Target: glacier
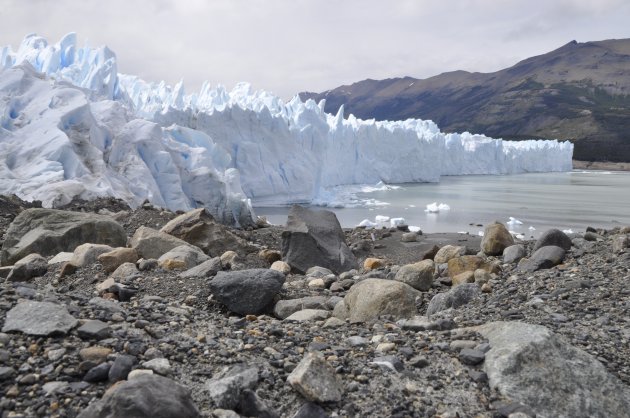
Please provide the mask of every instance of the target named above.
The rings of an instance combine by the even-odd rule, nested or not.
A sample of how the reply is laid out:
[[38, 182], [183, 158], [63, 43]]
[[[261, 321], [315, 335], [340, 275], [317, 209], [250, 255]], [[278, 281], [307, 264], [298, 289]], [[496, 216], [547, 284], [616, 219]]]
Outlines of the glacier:
[[345, 118], [343, 106], [335, 116], [323, 111], [325, 102], [301, 101], [297, 96], [286, 103], [267, 91], [253, 91], [250, 85], [242, 82], [230, 90], [205, 83], [198, 93], [186, 94], [182, 81], [174, 85], [147, 82], [135, 76], [118, 73], [115, 53], [106, 47], [79, 46], [74, 32], [53, 44], [34, 34], [28, 35], [15, 52], [10, 46], [0, 48], [0, 193], [13, 193], [26, 200], [41, 200], [45, 206], [58, 206], [76, 197], [87, 199], [100, 196], [115, 196], [135, 207], [145, 201], [177, 211], [206, 206], [222, 222], [244, 226], [253, 222], [253, 206], [283, 205], [293, 203], [325, 203], [335, 199], [333, 191], [336, 186], [357, 184], [437, 182], [442, 175], [505, 174], [572, 170], [573, 144], [554, 140], [505, 141], [465, 132], [444, 134], [433, 121], [418, 120], [392, 121], [361, 120], [351, 115]]

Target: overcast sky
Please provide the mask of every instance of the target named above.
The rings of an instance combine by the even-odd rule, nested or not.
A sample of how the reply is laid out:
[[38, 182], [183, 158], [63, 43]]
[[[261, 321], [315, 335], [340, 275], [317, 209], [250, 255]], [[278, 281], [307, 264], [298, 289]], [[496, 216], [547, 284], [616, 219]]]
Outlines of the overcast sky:
[[510, 66], [522, 59], [550, 51], [574, 39], [581, 42], [614, 38], [630, 38], [630, 0], [245, 0], [0, 0], [0, 45], [11, 45], [16, 49], [25, 34], [34, 32], [56, 43], [66, 32], [77, 32], [80, 44], [87, 41], [91, 46], [108, 45], [118, 56], [119, 72], [139, 75], [150, 82], [163, 80], [172, 85], [182, 77], [189, 93], [207, 80], [214, 84], [221, 83], [230, 88], [238, 81], [250, 81], [256, 89], [271, 90], [285, 99], [300, 91], [321, 91], [368, 78], [380, 79], [407, 75], [422, 78], [457, 69], [487, 72]]

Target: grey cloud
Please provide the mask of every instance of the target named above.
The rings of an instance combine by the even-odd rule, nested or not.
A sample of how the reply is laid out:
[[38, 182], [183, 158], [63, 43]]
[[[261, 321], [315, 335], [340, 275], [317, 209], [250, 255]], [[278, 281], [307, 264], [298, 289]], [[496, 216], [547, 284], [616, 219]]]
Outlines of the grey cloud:
[[271, 90], [285, 98], [303, 90], [319, 91], [367, 78], [384, 78], [407, 75], [425, 77], [452, 70], [493, 71], [510, 65], [521, 59], [556, 48], [573, 39], [581, 41], [630, 36], [630, 4], [625, 0], [513, 0], [507, 1], [485, 0], [344, 0], [110, 0], [106, 2], [93, 0], [0, 0], [0, 45], [12, 44], [15, 48], [26, 33], [36, 32], [54, 42], [67, 32], [76, 31], [81, 41], [88, 40], [91, 45], [106, 44], [118, 54], [120, 71], [140, 75], [150, 81], [165, 80], [172, 84], [183, 78], [189, 91], [197, 89], [204, 80], [232, 87], [237, 81], [250, 81], [255, 88]]

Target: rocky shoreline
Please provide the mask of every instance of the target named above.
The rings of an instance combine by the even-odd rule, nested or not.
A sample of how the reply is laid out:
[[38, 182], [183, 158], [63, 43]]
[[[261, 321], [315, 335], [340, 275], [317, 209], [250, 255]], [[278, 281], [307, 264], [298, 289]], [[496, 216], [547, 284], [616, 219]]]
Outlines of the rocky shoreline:
[[123, 417], [373, 417], [625, 417], [630, 409], [630, 289], [630, 228], [594, 229], [570, 236], [551, 230], [536, 241], [515, 241], [500, 224], [487, 225], [484, 239], [464, 234], [413, 234], [403, 226], [372, 230], [360, 228], [341, 230], [334, 216], [294, 208], [285, 228], [265, 225], [240, 231], [221, 226], [201, 211], [175, 214], [146, 204], [133, 211], [113, 199], [71, 203], [60, 211], [45, 210], [13, 197], [0, 197], [0, 233], [2, 237], [0, 365], [1, 417]]

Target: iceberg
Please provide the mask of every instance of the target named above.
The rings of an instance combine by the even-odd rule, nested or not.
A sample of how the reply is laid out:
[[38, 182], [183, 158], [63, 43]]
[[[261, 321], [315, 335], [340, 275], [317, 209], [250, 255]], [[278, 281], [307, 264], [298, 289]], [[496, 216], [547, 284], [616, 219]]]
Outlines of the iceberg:
[[342, 205], [333, 192], [337, 186], [374, 184], [383, 189], [388, 184], [414, 182], [436, 182], [444, 175], [481, 174], [504, 174], [571, 170], [573, 146], [570, 142], [536, 140], [513, 142], [468, 133], [444, 134], [433, 121], [410, 119], [403, 121], [360, 120], [352, 115], [345, 117], [343, 105], [335, 116], [324, 112], [325, 102], [301, 101], [297, 96], [286, 103], [267, 91], [254, 91], [249, 84], [241, 83], [231, 90], [205, 83], [197, 93], [186, 94], [182, 81], [174, 86], [147, 82], [135, 76], [119, 74], [115, 53], [106, 47], [78, 46], [76, 34], [70, 33], [53, 45], [37, 35], [28, 35], [16, 51], [9, 47], [0, 47], [0, 193], [14, 193], [26, 200], [42, 200], [45, 206], [56, 206], [77, 197], [115, 196], [135, 206], [145, 200], [173, 210], [206, 207], [223, 222], [244, 225], [252, 222], [253, 206], [308, 203]]

